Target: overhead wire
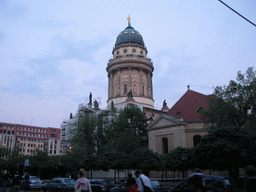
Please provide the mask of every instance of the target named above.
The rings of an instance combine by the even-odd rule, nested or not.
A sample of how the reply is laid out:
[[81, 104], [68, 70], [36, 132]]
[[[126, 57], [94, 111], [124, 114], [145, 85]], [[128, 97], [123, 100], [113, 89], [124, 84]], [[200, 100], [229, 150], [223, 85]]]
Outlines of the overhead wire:
[[217, 0], [223, 4], [227, 7], [234, 12], [247, 21], [256, 27], [256, 23], [255, 25], [253, 22], [246, 18], [242, 15], [233, 9], [222, 1], [221, 0]]

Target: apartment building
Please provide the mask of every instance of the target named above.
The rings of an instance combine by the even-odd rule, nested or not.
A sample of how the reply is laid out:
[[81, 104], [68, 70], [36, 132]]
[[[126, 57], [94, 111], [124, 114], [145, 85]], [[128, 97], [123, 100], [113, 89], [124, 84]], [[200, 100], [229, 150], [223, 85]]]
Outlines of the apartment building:
[[29, 156], [33, 155], [36, 151], [36, 149], [41, 150], [47, 150], [49, 155], [58, 155], [62, 154], [62, 148], [60, 140], [60, 129], [58, 128], [46, 127], [48, 128], [27, 125], [17, 124], [6, 123], [0, 122], [0, 148], [3, 148], [9, 151], [13, 151], [14, 147], [18, 147], [21, 155]]

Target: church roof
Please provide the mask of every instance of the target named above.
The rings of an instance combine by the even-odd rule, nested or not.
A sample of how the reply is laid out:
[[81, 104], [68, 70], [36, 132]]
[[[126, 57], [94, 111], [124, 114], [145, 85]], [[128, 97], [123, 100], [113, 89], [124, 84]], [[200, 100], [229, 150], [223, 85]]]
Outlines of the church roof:
[[184, 122], [197, 122], [201, 120], [199, 116], [199, 112], [200, 108], [208, 109], [209, 97], [210, 97], [214, 96], [212, 94], [210, 95], [206, 95], [190, 90], [188, 90], [173, 106], [167, 113], [167, 115], [172, 116], [177, 118], [178, 116], [182, 117]]
[[119, 34], [116, 40], [115, 46], [121, 45], [124, 44], [133, 43], [138, 44], [144, 46], [144, 43], [143, 38], [140, 33], [131, 26], [130, 21], [130, 16], [128, 19], [128, 26], [121, 32]]

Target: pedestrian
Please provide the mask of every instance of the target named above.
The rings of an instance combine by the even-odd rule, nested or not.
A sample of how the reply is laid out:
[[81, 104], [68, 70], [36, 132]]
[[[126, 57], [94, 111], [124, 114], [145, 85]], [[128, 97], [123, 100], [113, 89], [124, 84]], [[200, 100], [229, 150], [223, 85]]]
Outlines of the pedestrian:
[[151, 183], [149, 178], [143, 174], [140, 173], [140, 171], [136, 171], [135, 174], [136, 178], [137, 177], [136, 181], [137, 185], [137, 188], [138, 192], [153, 192], [154, 190], [152, 188]]
[[129, 173], [128, 176], [127, 183], [126, 181], [126, 186], [129, 187], [129, 192], [138, 192], [137, 187], [136, 180], [133, 178], [131, 173]]
[[90, 182], [87, 178], [86, 179], [83, 171], [79, 171], [78, 176], [79, 177], [76, 181], [74, 188], [76, 191], [81, 190], [81, 192], [92, 192]]
[[7, 188], [10, 183], [11, 176], [10, 171], [9, 171], [5, 172], [5, 173], [3, 177], [3, 187], [2, 191], [7, 191]]
[[254, 192], [256, 188], [256, 170], [254, 166], [253, 165], [249, 165], [248, 167], [247, 165], [246, 172], [247, 178], [245, 180], [245, 186], [246, 192]]
[[24, 178], [23, 185], [24, 190], [28, 191], [29, 190], [30, 178], [29, 174], [27, 172]]
[[12, 186], [10, 191], [14, 192], [18, 192], [20, 187], [21, 182], [21, 178], [18, 171], [16, 171], [12, 178]]

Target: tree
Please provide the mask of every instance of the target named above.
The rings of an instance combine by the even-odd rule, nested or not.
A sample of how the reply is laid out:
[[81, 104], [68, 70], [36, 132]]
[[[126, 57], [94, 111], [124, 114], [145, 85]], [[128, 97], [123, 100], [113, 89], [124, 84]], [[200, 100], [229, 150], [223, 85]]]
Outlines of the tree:
[[[189, 166], [188, 162], [190, 162], [192, 158], [192, 148], [188, 148], [180, 147], [180, 146], [172, 150], [168, 153], [166, 154], [165, 159], [165, 166], [168, 170], [177, 171], [177, 170], [182, 171], [186, 170], [190, 167]], [[186, 160], [182, 160], [182, 156], [185, 155], [186, 155], [187, 159]]]
[[139, 148], [135, 150], [134, 150], [130, 157], [131, 157], [131, 162], [133, 170], [134, 169], [142, 170], [142, 172], [147, 173], [150, 171], [157, 171], [162, 170], [162, 166], [163, 164], [162, 159], [161, 159], [159, 154], [154, 152], [151, 150], [147, 148]]
[[215, 125], [219, 127], [225, 126], [238, 127], [245, 127], [243, 126], [251, 127], [255, 127], [256, 117], [256, 73], [253, 69], [253, 67], [247, 68], [246, 74], [242, 74], [239, 70], [236, 80], [231, 80], [228, 86], [217, 86], [214, 91], [215, 98], [211, 98], [208, 109], [202, 110], [200, 112], [204, 119]]
[[147, 141], [144, 139], [147, 134], [146, 130], [147, 124], [147, 119], [145, 115], [138, 107], [134, 106], [127, 106], [120, 113], [115, 124], [114, 131], [114, 146], [116, 151], [123, 152], [126, 154], [131, 154], [135, 149], [140, 148], [147, 147]]
[[194, 164], [199, 167], [205, 169], [216, 170], [221, 171], [225, 170], [229, 170], [230, 176], [236, 180], [239, 176], [238, 167], [245, 167], [246, 163], [245, 159], [242, 159], [241, 152], [244, 150], [248, 151], [250, 147], [254, 144], [256, 138], [254, 133], [252, 135], [250, 130], [240, 128], [240, 127], [213, 127], [209, 129], [209, 133], [201, 138], [201, 142], [194, 148]]

